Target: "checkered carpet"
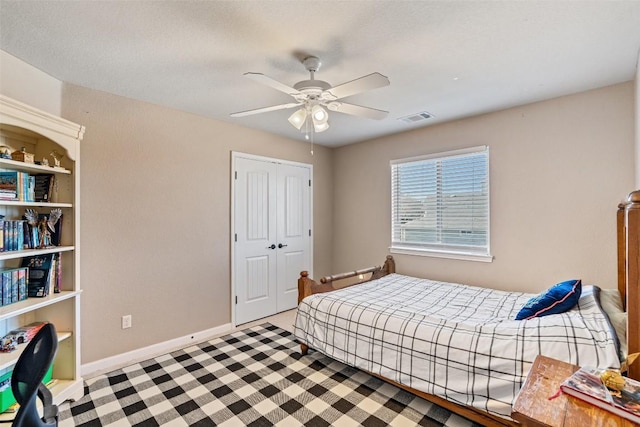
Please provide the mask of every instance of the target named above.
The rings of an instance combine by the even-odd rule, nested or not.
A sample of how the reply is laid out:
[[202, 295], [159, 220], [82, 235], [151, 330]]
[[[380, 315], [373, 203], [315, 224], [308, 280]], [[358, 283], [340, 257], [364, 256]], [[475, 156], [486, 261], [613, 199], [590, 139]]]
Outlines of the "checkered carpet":
[[314, 352], [302, 357], [291, 333], [270, 324], [264, 324], [183, 349], [87, 381], [83, 398], [61, 410], [59, 426], [337, 426], [475, 426], [472, 422], [362, 372]]

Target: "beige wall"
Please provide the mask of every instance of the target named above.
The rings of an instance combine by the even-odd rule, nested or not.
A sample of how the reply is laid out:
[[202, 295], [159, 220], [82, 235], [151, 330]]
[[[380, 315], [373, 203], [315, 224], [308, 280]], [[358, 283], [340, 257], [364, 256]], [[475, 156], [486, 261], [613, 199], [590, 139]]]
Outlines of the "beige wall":
[[27, 104], [52, 114], [59, 116], [61, 112], [62, 83], [58, 80], [13, 56], [4, 51], [0, 50], [0, 93]]
[[412, 275], [498, 288], [536, 292], [564, 279], [577, 278], [606, 287], [616, 287], [615, 232], [615, 212], [618, 202], [634, 187], [634, 85], [630, 82], [614, 86], [403, 133], [341, 148], [335, 153], [334, 230], [333, 267], [339, 272], [383, 262], [390, 243], [390, 193], [389, 160], [485, 144], [490, 147], [491, 251], [496, 260], [489, 263], [397, 255], [398, 272]]
[[[314, 237], [315, 271], [330, 272], [332, 214], [331, 209], [332, 189], [331, 150], [317, 146], [312, 157], [307, 144], [278, 137], [182, 112], [72, 85], [65, 84], [63, 90], [63, 117], [87, 126], [82, 144], [81, 185], [82, 327], [82, 358], [85, 363], [222, 325], [231, 322], [230, 267], [230, 167], [231, 150], [314, 164]], [[120, 329], [120, 317], [127, 314], [132, 314], [133, 328], [125, 330]]]

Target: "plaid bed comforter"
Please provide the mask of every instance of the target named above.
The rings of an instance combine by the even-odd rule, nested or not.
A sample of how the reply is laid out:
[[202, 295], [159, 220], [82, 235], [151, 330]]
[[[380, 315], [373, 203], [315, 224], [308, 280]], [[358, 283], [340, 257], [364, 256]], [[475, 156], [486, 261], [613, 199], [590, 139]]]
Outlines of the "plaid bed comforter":
[[512, 320], [532, 294], [507, 292], [392, 274], [377, 280], [331, 292], [307, 297], [299, 305], [295, 325], [294, 334], [299, 341], [339, 361], [382, 376], [411, 387], [455, 402], [507, 417], [511, 414], [511, 406], [536, 356], [542, 354], [574, 364], [604, 367], [619, 367], [617, 340], [614, 332], [598, 301], [598, 288], [585, 285], [578, 305], [567, 313], [520, 321]]

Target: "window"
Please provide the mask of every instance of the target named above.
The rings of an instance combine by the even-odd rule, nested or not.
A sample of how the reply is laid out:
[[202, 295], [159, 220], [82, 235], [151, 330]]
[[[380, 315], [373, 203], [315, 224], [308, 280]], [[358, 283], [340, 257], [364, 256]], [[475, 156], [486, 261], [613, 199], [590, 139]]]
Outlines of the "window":
[[414, 158], [391, 161], [392, 199], [392, 239], [391, 252], [428, 255], [485, 261], [491, 261], [489, 250], [489, 174], [488, 147], [484, 146]]

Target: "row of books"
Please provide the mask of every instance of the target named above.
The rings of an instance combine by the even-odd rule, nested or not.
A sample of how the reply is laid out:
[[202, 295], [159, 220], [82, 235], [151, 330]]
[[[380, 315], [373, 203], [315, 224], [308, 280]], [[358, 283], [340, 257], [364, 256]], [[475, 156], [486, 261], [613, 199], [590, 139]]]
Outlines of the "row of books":
[[37, 174], [31, 175], [25, 172], [15, 171], [0, 171], [0, 200], [9, 200], [31, 202], [50, 202], [55, 184], [55, 175], [51, 174]]
[[5, 252], [34, 248], [30, 243], [25, 244], [25, 234], [28, 238], [31, 235], [30, 228], [26, 220], [0, 220], [0, 240], [0, 251]]
[[[40, 231], [37, 226], [32, 226], [25, 220], [6, 220], [0, 219], [0, 252], [15, 251], [27, 249], [35, 249], [40, 247], [41, 238]], [[62, 223], [62, 217], [60, 217], [55, 225], [55, 230], [48, 234], [43, 242], [45, 246], [60, 246], [60, 235]], [[39, 215], [43, 217], [47, 215]]]
[[35, 177], [25, 172], [15, 171], [4, 171], [0, 173], [0, 200], [16, 200], [30, 202], [35, 201]]
[[27, 283], [28, 271], [28, 267], [21, 267], [19, 268], [7, 269], [0, 271], [0, 301], [2, 306], [8, 305], [20, 301], [27, 299], [28, 295], [28, 288]]
[[4, 306], [33, 297], [44, 297], [52, 293], [56, 293], [60, 292], [60, 288], [62, 276], [60, 253], [39, 255], [23, 258], [21, 267], [0, 270], [0, 306]]

